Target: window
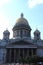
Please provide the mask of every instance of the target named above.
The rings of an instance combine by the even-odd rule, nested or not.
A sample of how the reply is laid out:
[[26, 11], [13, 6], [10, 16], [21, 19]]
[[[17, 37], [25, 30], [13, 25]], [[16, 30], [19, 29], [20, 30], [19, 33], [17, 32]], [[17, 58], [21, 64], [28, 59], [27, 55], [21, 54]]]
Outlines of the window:
[[21, 29], [20, 34], [20, 35], [22, 39], [22, 35], [23, 31]]

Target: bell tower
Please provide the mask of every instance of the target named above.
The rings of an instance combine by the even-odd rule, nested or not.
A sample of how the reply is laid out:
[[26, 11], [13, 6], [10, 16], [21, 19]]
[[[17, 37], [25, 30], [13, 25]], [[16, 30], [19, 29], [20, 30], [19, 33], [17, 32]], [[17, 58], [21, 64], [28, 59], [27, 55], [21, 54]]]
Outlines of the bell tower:
[[36, 40], [40, 40], [40, 32], [37, 28], [34, 33], [34, 39]]
[[10, 32], [7, 30], [6, 29], [3, 33], [3, 38], [4, 40], [8, 40], [10, 35]]

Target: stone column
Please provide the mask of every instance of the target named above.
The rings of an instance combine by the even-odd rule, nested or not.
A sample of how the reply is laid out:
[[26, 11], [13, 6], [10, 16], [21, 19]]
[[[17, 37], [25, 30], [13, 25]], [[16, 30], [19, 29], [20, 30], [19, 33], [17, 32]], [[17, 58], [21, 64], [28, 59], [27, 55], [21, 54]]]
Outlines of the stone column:
[[14, 61], [15, 63], [16, 55], [16, 49], [14, 49]]
[[13, 50], [9, 49], [9, 62], [11, 62], [11, 53], [12, 55], [11, 51]]
[[29, 49], [27, 49], [27, 57], [29, 57]]
[[23, 49], [23, 59], [24, 57], [24, 47]]
[[19, 60], [20, 58], [20, 47], [19, 49]]
[[5, 63], [6, 61], [6, 56], [7, 50], [5, 50]]
[[33, 57], [33, 48], [31, 51]]
[[9, 61], [10, 56], [9, 58], [10, 54], [9, 50], [10, 52], [9, 48], [7, 51], [8, 57], [7, 55], [7, 59], [8, 63]]
[[7, 62], [6, 61], [6, 53], [7, 53], [5, 48], [4, 50], [3, 48], [3, 63]]

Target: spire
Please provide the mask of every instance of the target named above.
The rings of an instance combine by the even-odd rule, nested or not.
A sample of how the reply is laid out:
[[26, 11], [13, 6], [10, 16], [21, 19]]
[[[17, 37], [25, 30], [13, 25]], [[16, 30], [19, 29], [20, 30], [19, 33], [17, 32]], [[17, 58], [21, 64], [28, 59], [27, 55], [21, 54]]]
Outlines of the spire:
[[23, 13], [21, 13], [21, 18], [23, 18]]

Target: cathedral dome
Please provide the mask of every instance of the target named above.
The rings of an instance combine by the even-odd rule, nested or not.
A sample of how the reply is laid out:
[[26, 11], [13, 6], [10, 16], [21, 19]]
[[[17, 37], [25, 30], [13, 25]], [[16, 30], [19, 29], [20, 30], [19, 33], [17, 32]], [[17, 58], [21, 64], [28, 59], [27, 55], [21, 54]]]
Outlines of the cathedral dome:
[[13, 28], [13, 37], [28, 37], [26, 36], [31, 37], [31, 28], [29, 24], [28, 23], [27, 18], [26, 20], [23, 16], [23, 14], [22, 12], [20, 19], [19, 17], [16, 21], [16, 23]]
[[32, 30], [31, 29], [29, 25], [27, 20], [23, 17], [23, 13], [21, 13], [21, 17], [16, 20], [16, 23], [14, 27], [13, 28], [13, 29], [24, 28]]
[[21, 24], [28, 25], [28, 21], [23, 17], [23, 14], [21, 14], [21, 18], [18, 18], [16, 22], [17, 22], [17, 25]]

